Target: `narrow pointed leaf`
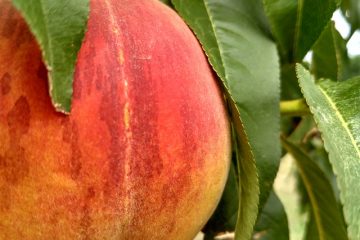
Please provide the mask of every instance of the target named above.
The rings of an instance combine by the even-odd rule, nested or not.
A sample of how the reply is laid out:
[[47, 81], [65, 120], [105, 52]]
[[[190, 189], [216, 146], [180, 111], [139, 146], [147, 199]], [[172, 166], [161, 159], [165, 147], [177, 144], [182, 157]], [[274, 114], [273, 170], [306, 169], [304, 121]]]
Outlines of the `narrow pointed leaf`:
[[285, 62], [291, 62], [293, 58], [293, 52], [292, 52], [294, 45], [295, 30], [296, 24], [298, 4], [298, 0], [263, 0], [265, 7], [265, 11], [268, 17], [273, 34], [278, 43], [279, 51], [281, 55]]
[[315, 220], [314, 212], [311, 206], [309, 207], [308, 216], [308, 221], [306, 227], [305, 240], [318, 240], [320, 239], [319, 234], [316, 223], [316, 218]]
[[258, 174], [253, 153], [249, 144], [248, 138], [245, 132], [242, 120], [239, 114], [239, 111], [234, 101], [232, 99], [229, 103], [230, 107], [230, 111], [233, 117], [233, 122], [236, 133], [236, 154], [239, 179], [238, 197], [239, 201], [235, 231], [235, 240], [246, 240], [251, 238], [251, 237], [258, 213], [259, 195], [260, 194]]
[[13, 0], [14, 5], [19, 9], [30, 27], [30, 29], [35, 36], [39, 44], [43, 54], [43, 58], [48, 71], [50, 93], [53, 104], [57, 111], [68, 113], [70, 112], [72, 93], [72, 85], [77, 53], [80, 48], [84, 34], [89, 10], [89, 0], [64, 0], [60, 1], [46, 0]]
[[319, 84], [315, 84], [314, 79], [306, 69], [300, 65], [297, 65], [297, 72], [300, 84], [305, 97], [312, 113], [322, 134], [326, 150], [329, 152], [329, 158], [337, 178], [345, 218], [348, 225], [349, 239], [357, 239], [360, 235], [360, 157], [360, 77], [340, 82], [334, 82], [330, 80], [321, 80]]
[[274, 36], [277, 40], [284, 62], [294, 62], [301, 61], [316, 41], [327, 24], [330, 20], [332, 15], [336, 8], [337, 0], [264, 0], [265, 10], [269, 19], [270, 25]]
[[317, 40], [321, 33], [328, 23], [332, 17], [333, 13], [336, 9], [337, 1], [335, 0], [299, 0], [297, 19], [296, 27], [295, 32], [295, 41], [294, 46], [295, 60], [299, 61], [303, 59], [306, 54]]
[[341, 6], [345, 16], [351, 25], [352, 31], [354, 31], [360, 28], [360, 1], [358, 0], [342, 0]]
[[340, 211], [337, 207], [337, 203], [331, 185], [323, 172], [303, 151], [294, 144], [283, 138], [283, 145], [290, 154], [292, 154], [296, 161], [301, 178], [303, 181], [309, 197], [314, 216], [318, 234], [320, 240], [347, 240], [347, 235], [346, 230], [341, 217]]
[[209, 0], [173, 0], [176, 9], [194, 31], [202, 44], [209, 58], [210, 62], [223, 82], [225, 87], [234, 101], [239, 112], [253, 151], [258, 169], [260, 181], [260, 207], [264, 204], [272, 187], [272, 183], [277, 171], [280, 155], [280, 144], [278, 139], [280, 115], [279, 110], [279, 63], [275, 45], [262, 30], [261, 16], [250, 18], [245, 6], [250, 1], [240, 0], [227, 0], [223, 1]]
[[330, 22], [325, 29], [318, 40], [313, 47], [313, 53], [311, 69], [316, 78], [327, 78], [339, 80], [342, 79], [346, 62], [346, 43], [339, 33], [335, 27], [334, 22]]

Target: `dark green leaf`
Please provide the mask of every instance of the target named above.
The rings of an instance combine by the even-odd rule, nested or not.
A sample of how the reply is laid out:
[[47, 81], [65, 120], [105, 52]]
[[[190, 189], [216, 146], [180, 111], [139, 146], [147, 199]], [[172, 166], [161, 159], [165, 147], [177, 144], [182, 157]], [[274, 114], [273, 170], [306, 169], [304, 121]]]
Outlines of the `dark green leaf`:
[[346, 79], [351, 78], [360, 75], [360, 56], [356, 56], [354, 57], [349, 59], [348, 63], [345, 67], [345, 72], [344, 74]]
[[348, 231], [350, 239], [357, 239], [360, 235], [360, 210], [359, 206], [360, 198], [360, 133], [360, 77], [340, 82], [334, 82], [330, 80], [322, 80], [319, 84], [315, 84], [314, 80], [310, 73], [300, 65], [297, 65], [297, 71], [301, 87], [308, 104], [312, 112], [324, 139], [325, 148], [329, 153], [329, 158], [337, 178], [340, 194], [344, 207], [343, 207], [345, 219], [348, 225]]
[[309, 217], [306, 228], [306, 233], [305, 240], [318, 240], [320, 239], [319, 234], [317, 227], [316, 220], [314, 214], [314, 212], [311, 206], [309, 206], [308, 219]]
[[159, 0], [162, 2], [167, 5], [171, 7], [172, 6], [171, 1], [172, 0]]
[[[173, 0], [176, 9], [194, 31], [205, 49], [211, 63], [229, 92], [232, 100], [236, 102], [236, 107], [240, 114], [254, 154], [259, 173], [261, 191], [260, 206], [264, 204], [268, 194], [272, 187], [272, 183], [278, 167], [280, 155], [280, 145], [278, 140], [279, 128], [279, 67], [276, 49], [274, 44], [263, 31], [259, 22], [260, 17], [250, 18], [247, 9], [251, 8], [251, 1], [227, 0], [223, 1], [211, 0]], [[250, 4], [246, 9], [245, 4]]]
[[235, 240], [245, 240], [250, 239], [257, 218], [258, 212], [259, 196], [260, 192], [257, 171], [255, 160], [244, 129], [240, 115], [234, 101], [229, 101], [230, 108], [233, 118], [234, 127], [236, 131], [236, 147], [235, 149], [237, 161], [237, 170], [239, 177], [239, 196], [238, 194], [239, 203], [238, 212], [235, 230]]
[[332, 15], [336, 8], [337, 0], [264, 0], [265, 10], [269, 19], [273, 34], [277, 40], [282, 58], [284, 62], [294, 62], [301, 61], [306, 54], [310, 49], [317, 39], [331, 18]]
[[[295, 66], [295, 64], [291, 63], [293, 64], [282, 64], [281, 67], [281, 100], [287, 100], [285, 101], [292, 100], [302, 98], [302, 94], [300, 89], [296, 75]], [[293, 116], [284, 116], [282, 113], [281, 122], [281, 133], [287, 135], [291, 133], [296, 125], [296, 120], [294, 120]]]
[[85, 30], [89, 9], [89, 0], [56, 1], [46, 0], [13, 0], [13, 2], [20, 11], [29, 25], [31, 30], [35, 36], [41, 48], [46, 67], [48, 71], [50, 92], [53, 104], [57, 110], [66, 113], [70, 112], [71, 105], [73, 77], [78, 50], [80, 49]]
[[[308, 150], [308, 155], [314, 160], [324, 173], [332, 186], [338, 205], [342, 211], [342, 207], [340, 199], [340, 194], [338, 186], [337, 187], [336, 177], [333, 171], [329, 158], [328, 154], [325, 149], [323, 145], [324, 144], [319, 144], [320, 141], [321, 140], [315, 137], [311, 142], [311, 146], [313, 147], [309, 152]], [[345, 224], [345, 221], [343, 217], [343, 221]]]
[[268, 17], [273, 34], [278, 43], [279, 51], [281, 55], [284, 62], [292, 62], [293, 56], [294, 41], [297, 16], [298, 0], [263, 0], [265, 7], [265, 11]]
[[327, 178], [320, 168], [299, 148], [294, 144], [283, 138], [283, 144], [287, 151], [292, 154], [296, 161], [300, 175], [303, 181], [311, 203], [311, 207], [312, 207], [316, 225], [320, 240], [347, 240], [347, 235], [346, 230], [342, 220], [342, 217], [338, 208], [336, 200], [331, 186]]
[[244, 14], [244, 16], [247, 16], [249, 21], [251, 21], [259, 27], [267, 36], [271, 37], [271, 31], [269, 23], [265, 13], [264, 8], [263, 0], [254, 0], [250, 1], [243, 0], [239, 1], [238, 0], [238, 5], [239, 9], [242, 9], [242, 14]]
[[352, 30], [353, 32], [360, 28], [360, 1], [358, 0], [342, 0], [342, 4], [341, 7], [343, 11], [344, 15], [347, 19], [351, 25]]
[[283, 206], [276, 194], [272, 191], [267, 201], [259, 218], [255, 228], [256, 232], [254, 235], [253, 239], [258, 240], [288, 240], [289, 238], [288, 220]]
[[346, 63], [347, 56], [346, 43], [345, 41], [338, 32], [335, 28], [334, 22], [330, 22], [325, 29], [318, 40], [313, 47], [313, 53], [311, 69], [316, 78], [327, 78], [340, 80], [343, 76], [344, 70], [344, 66]]
[[294, 51], [295, 55], [295, 60], [299, 61], [303, 59], [303, 58], [317, 40], [321, 33], [328, 23], [337, 7], [337, 0], [299, 0], [297, 20], [295, 34], [295, 47]]
[[290, 136], [289, 135], [289, 140], [293, 141], [292, 142], [300, 144], [303, 143], [304, 139], [305, 138], [307, 133], [314, 127], [314, 121], [312, 117], [310, 116], [304, 116], [301, 121], [297, 126]]
[[281, 69], [281, 99], [284, 100], [290, 100], [297, 99], [302, 97], [301, 91], [297, 80], [295, 68], [295, 64], [282, 64]]

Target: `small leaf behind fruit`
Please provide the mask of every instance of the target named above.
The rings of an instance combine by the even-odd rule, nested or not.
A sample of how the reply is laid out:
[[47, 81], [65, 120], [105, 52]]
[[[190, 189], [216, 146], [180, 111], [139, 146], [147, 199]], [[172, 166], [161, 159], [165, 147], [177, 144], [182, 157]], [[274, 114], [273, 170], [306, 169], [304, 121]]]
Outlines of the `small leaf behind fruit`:
[[341, 214], [339, 209], [337, 206], [337, 202], [331, 186], [327, 178], [320, 168], [299, 148], [294, 144], [283, 138], [283, 145], [289, 153], [293, 155], [299, 170], [300, 175], [303, 181], [308, 194], [315, 219], [315, 221], [320, 240], [347, 240], [347, 235], [346, 230], [342, 220]]
[[316, 85], [314, 79], [306, 69], [300, 65], [297, 65], [297, 72], [300, 84], [306, 100], [321, 132], [325, 147], [329, 154], [329, 158], [337, 178], [341, 200], [344, 206], [343, 208], [345, 219], [348, 225], [349, 239], [357, 239], [360, 235], [360, 209], [359, 205], [360, 201], [360, 126], [360, 77], [355, 78], [339, 82], [335, 82], [330, 80], [321, 80]]
[[264, 0], [265, 8], [272, 30], [274, 36], [277, 40], [282, 58], [285, 62], [300, 62], [316, 41], [327, 24], [330, 20], [332, 15], [336, 8], [337, 2], [336, 0]]
[[265, 11], [268, 17], [273, 35], [277, 41], [280, 54], [282, 58], [287, 62], [292, 62], [293, 56], [294, 39], [295, 35], [295, 29], [297, 14], [298, 4], [298, 0], [263, 0], [265, 8]]
[[298, 9], [296, 26], [295, 31], [294, 54], [295, 60], [301, 61], [316, 41], [330, 20], [337, 6], [337, 0], [298, 0]]
[[347, 19], [351, 25], [351, 31], [354, 32], [358, 29], [360, 28], [360, 4], [359, 0], [342, 0], [341, 3], [341, 8], [344, 14], [343, 14]]
[[45, 0], [13, 0], [14, 5], [19, 9], [30, 27], [30, 29], [35, 36], [39, 44], [43, 54], [43, 58], [48, 71], [50, 93], [54, 107], [60, 112], [69, 113], [71, 106], [73, 75], [78, 52], [80, 48], [84, 34], [88, 16], [89, 8], [89, 0], [63, 0], [59, 1]]
[[311, 69], [314, 74], [316, 78], [328, 78], [338, 80], [342, 79], [345, 65], [347, 57], [346, 43], [339, 33], [335, 27], [334, 22], [330, 22], [325, 29], [313, 47], [313, 53]]

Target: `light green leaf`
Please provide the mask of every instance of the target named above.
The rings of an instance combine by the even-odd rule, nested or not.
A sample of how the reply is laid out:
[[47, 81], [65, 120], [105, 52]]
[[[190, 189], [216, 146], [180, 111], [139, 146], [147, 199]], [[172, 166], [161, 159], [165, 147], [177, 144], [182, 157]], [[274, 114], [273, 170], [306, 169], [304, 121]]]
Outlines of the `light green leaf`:
[[60, 112], [69, 113], [71, 105], [73, 76], [78, 52], [80, 48], [84, 34], [88, 16], [89, 8], [89, 0], [64, 0], [60, 1], [48, 0], [13, 0], [14, 5], [19, 9], [30, 27], [30, 29], [35, 36], [39, 44], [43, 54], [43, 58], [48, 71], [50, 93], [54, 107]]
[[292, 154], [295, 159], [302, 179], [309, 197], [314, 216], [318, 234], [320, 240], [347, 240], [347, 235], [345, 227], [342, 221], [340, 210], [338, 209], [336, 200], [331, 186], [327, 178], [320, 168], [309, 158], [305, 152], [304, 152], [294, 144], [283, 138], [283, 145], [290, 154]]
[[348, 231], [350, 239], [358, 239], [360, 233], [360, 155], [360, 77], [340, 82], [334, 82], [330, 80], [321, 80], [319, 84], [315, 84], [314, 79], [306, 69], [300, 65], [297, 65], [297, 72], [301, 88], [312, 113], [322, 134], [326, 150], [329, 152], [329, 158], [337, 178], [341, 200], [344, 206], [343, 208], [345, 219], [348, 225]]
[[265, 10], [269, 19], [273, 34], [277, 41], [278, 42], [281, 55], [284, 62], [300, 62], [315, 42], [331, 18], [332, 15], [336, 8], [337, 0], [263, 0], [265, 5]]
[[194, 31], [202, 44], [209, 58], [210, 62], [223, 82], [232, 99], [236, 102], [236, 107], [239, 111], [254, 154], [259, 172], [261, 193], [260, 201], [261, 205], [265, 203], [268, 194], [272, 187], [272, 183], [278, 167], [280, 155], [280, 144], [278, 140], [279, 128], [279, 65], [275, 45], [262, 31], [260, 17], [250, 18], [245, 6], [250, 1], [240, 0], [227, 0], [223, 1], [209, 0], [173, 0], [176, 9]]
[[346, 43], [345, 41], [338, 32], [335, 27], [334, 22], [330, 22], [325, 29], [318, 40], [313, 47], [313, 53], [311, 69], [316, 78], [328, 78], [338, 80], [342, 79], [344, 73], [344, 69], [346, 62], [347, 56]]

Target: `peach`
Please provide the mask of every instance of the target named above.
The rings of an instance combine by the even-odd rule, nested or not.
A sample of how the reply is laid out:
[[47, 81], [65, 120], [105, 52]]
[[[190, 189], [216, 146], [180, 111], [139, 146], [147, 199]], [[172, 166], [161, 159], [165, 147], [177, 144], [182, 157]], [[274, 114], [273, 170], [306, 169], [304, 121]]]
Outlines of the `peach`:
[[78, 58], [75, 73], [72, 109], [69, 116], [55, 112], [49, 96], [46, 70], [42, 62], [39, 48], [24, 21], [8, 0], [0, 0], [0, 239], [119, 239], [123, 240], [166, 239], [192, 239], [210, 217], [219, 200], [227, 177], [231, 148], [229, 122], [221, 91], [199, 43], [183, 21], [172, 10], [156, 0], [91, 0], [88, 27]]

